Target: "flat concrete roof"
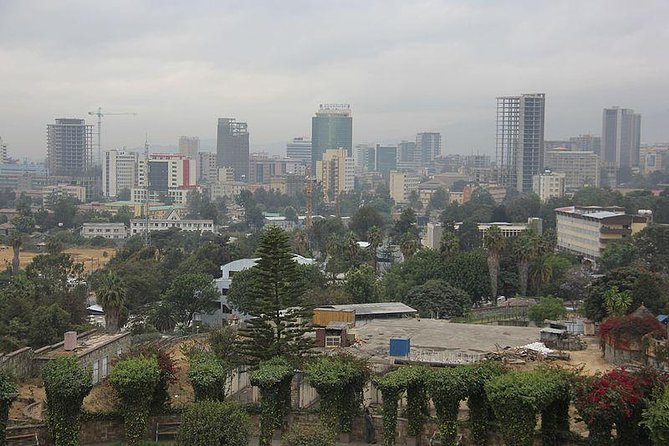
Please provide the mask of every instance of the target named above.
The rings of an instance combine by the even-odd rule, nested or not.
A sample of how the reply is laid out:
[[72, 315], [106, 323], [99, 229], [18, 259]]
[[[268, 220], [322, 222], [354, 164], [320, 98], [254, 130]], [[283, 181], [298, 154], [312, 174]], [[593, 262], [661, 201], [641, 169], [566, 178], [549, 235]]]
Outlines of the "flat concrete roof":
[[411, 359], [436, 362], [450, 362], [461, 356], [466, 361], [484, 353], [497, 350], [496, 344], [503, 348], [520, 346], [540, 340], [540, 329], [535, 327], [522, 327], [452, 323], [444, 320], [422, 319], [375, 319], [357, 326], [348, 333], [356, 335], [356, 344], [349, 350], [378, 359], [389, 359], [389, 338], [402, 337], [410, 337], [411, 349]]

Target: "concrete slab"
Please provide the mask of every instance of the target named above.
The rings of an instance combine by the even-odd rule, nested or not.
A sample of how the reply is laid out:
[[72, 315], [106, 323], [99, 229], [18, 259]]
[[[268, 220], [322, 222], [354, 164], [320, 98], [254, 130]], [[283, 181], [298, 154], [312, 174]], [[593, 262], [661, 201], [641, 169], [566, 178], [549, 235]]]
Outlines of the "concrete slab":
[[411, 359], [417, 360], [445, 362], [461, 357], [465, 363], [486, 352], [497, 350], [495, 345], [515, 347], [538, 341], [540, 337], [540, 328], [453, 323], [443, 320], [421, 319], [389, 319], [387, 320], [372, 320], [348, 331], [356, 335], [356, 344], [350, 350], [375, 359], [389, 359], [389, 343], [391, 337], [408, 337], [411, 341]]

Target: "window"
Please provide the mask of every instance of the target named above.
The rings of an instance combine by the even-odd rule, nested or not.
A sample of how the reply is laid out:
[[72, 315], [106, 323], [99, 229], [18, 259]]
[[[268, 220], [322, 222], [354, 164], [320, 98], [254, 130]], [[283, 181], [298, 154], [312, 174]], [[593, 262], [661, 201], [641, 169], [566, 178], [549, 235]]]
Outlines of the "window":
[[334, 348], [332, 347], [337, 347], [341, 346], [341, 336], [326, 336], [325, 341], [325, 347]]
[[93, 384], [97, 384], [99, 381], [99, 362], [97, 361], [96, 360], [93, 364], [92, 378], [92, 382]]
[[100, 376], [102, 380], [108, 376], [108, 357], [106, 356], [101, 359], [101, 367]]

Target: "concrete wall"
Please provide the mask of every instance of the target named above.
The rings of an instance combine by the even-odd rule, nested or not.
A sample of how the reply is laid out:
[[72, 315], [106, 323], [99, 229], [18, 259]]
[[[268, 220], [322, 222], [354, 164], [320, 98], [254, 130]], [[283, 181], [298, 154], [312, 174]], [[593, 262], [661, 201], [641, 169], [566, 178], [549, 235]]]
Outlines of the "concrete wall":
[[0, 370], [3, 370], [9, 373], [18, 379], [25, 379], [33, 376], [33, 363], [34, 351], [29, 347], [26, 347], [4, 355], [0, 355]]

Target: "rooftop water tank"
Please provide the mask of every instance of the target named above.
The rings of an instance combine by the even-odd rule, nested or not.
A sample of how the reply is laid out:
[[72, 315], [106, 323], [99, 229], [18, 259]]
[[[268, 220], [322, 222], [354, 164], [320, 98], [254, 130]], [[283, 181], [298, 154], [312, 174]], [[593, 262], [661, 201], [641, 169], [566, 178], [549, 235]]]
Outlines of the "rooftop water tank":
[[405, 357], [409, 356], [410, 352], [410, 338], [402, 337], [396, 337], [390, 339], [390, 356], [397, 357]]

